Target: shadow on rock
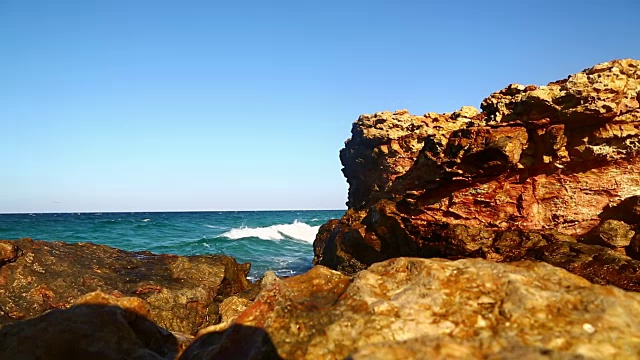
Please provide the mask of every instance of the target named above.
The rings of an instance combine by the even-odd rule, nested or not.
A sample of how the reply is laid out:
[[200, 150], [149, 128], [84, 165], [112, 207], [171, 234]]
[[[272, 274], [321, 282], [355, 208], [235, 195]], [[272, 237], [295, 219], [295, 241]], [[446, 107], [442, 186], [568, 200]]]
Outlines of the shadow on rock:
[[78, 305], [65, 310], [53, 310], [35, 318], [0, 327], [0, 360], [18, 360], [37, 359], [41, 360], [68, 359], [84, 359], [101, 360], [132, 359], [139, 360], [174, 359], [178, 352], [178, 341], [172, 333], [137, 313], [114, 306], [92, 305]]
[[223, 332], [217, 332], [206, 334], [196, 339], [177, 360], [212, 360], [255, 359], [283, 359], [279, 355], [276, 348], [267, 332], [262, 328], [238, 324], [234, 324]]

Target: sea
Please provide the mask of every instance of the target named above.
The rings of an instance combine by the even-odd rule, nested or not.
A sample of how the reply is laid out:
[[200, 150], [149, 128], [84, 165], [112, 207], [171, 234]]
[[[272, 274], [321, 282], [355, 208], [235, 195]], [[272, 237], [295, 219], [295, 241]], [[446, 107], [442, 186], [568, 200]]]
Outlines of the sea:
[[159, 254], [198, 255], [211, 254], [223, 254], [232, 256], [242, 263], [247, 261], [252, 264], [249, 279], [254, 281], [262, 277], [265, 271], [271, 270], [280, 276], [293, 276], [307, 271], [312, 267], [313, 251], [312, 244], [320, 226], [330, 219], [339, 218], [344, 214], [345, 210], [320, 210], [316, 211], [265, 211], [147, 212], [105, 213], [56, 213], [0, 214], [0, 239], [15, 239], [29, 237], [36, 240], [63, 241], [71, 243], [86, 242], [106, 245], [129, 251], [148, 251]]

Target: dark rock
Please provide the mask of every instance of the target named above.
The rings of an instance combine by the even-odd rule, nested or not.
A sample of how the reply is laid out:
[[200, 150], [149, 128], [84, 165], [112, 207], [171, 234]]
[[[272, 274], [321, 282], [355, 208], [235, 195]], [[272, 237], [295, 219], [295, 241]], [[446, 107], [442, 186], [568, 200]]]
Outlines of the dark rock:
[[196, 339], [181, 355], [178, 360], [275, 360], [283, 359], [279, 355], [277, 349], [274, 345], [268, 333], [263, 329], [258, 327], [233, 324], [223, 332], [208, 333]]
[[200, 329], [219, 322], [218, 306], [225, 298], [239, 293], [250, 287], [246, 276], [250, 265], [239, 265], [232, 257], [220, 255], [192, 256], [158, 255], [147, 252], [128, 252], [105, 246], [85, 243], [73, 244], [22, 239], [15, 241], [0, 241], [0, 249], [10, 248], [10, 262], [0, 263], [0, 326], [38, 315], [48, 310], [59, 308], [67, 308], [87, 293], [99, 290], [115, 297], [137, 297], [148, 303], [150, 320], [172, 331], [193, 335]]
[[555, 266], [563, 268], [575, 274], [579, 275], [596, 284], [607, 285], [614, 285], [629, 291], [640, 291], [640, 262], [625, 255], [602, 246], [568, 242], [558, 242], [530, 250], [527, 254], [529, 258], [546, 262]]
[[636, 234], [626, 249], [626, 254], [632, 258], [638, 260], [640, 260], [640, 227], [636, 229]]
[[640, 224], [640, 196], [632, 196], [625, 199], [618, 204], [614, 206], [607, 206], [601, 214], [600, 217], [604, 220], [611, 219], [615, 220], [619, 220], [632, 225], [636, 225]]
[[34, 318], [3, 326], [0, 330], [0, 359], [13, 360], [49, 360], [72, 359], [113, 360], [129, 359], [136, 360], [165, 360], [174, 359], [178, 352], [178, 342], [170, 332], [156, 325], [145, 317], [117, 306], [91, 305], [78, 305], [65, 310], [56, 309]]

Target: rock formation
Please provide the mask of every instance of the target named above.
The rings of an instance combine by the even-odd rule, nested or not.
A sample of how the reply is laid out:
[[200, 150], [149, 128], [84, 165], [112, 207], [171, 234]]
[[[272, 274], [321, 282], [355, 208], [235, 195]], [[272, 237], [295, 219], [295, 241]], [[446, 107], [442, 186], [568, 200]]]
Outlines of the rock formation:
[[34, 318], [3, 326], [0, 330], [0, 359], [13, 360], [32, 360], [89, 359], [112, 360], [128, 359], [137, 360], [173, 360], [178, 352], [178, 342], [170, 332], [156, 325], [145, 317], [136, 312], [118, 306], [90, 305], [82, 304], [65, 310], [56, 309]]
[[316, 238], [314, 262], [348, 273], [354, 273], [376, 262], [400, 256], [459, 258], [476, 257], [499, 261], [514, 261], [527, 258], [546, 261], [582, 275], [597, 283], [610, 283], [627, 289], [640, 290], [638, 253], [640, 249], [638, 199], [640, 186], [640, 60], [619, 60], [600, 64], [546, 86], [511, 85], [489, 96], [481, 104], [482, 112], [468, 106], [449, 114], [410, 115], [406, 110], [363, 115], [354, 123], [351, 136], [340, 155], [349, 186], [348, 211], [342, 219], [324, 224]]
[[[145, 316], [164, 328], [189, 335], [194, 334], [200, 329], [220, 322], [219, 305], [227, 297], [238, 294], [248, 288], [250, 284], [246, 278], [250, 264], [239, 265], [232, 257], [220, 255], [192, 256], [158, 255], [146, 252], [128, 252], [101, 245], [84, 243], [72, 244], [21, 239], [17, 241], [0, 240], [0, 326], [36, 316], [48, 310], [67, 308], [76, 302], [93, 304], [114, 305], [132, 304], [129, 308], [138, 308], [137, 313]], [[98, 290], [105, 294], [87, 294]], [[117, 302], [118, 297], [128, 299]]]
[[352, 278], [322, 266], [317, 266], [305, 274], [271, 283], [265, 286], [254, 303], [237, 318], [232, 326], [221, 334], [208, 334], [196, 340], [179, 359], [342, 359], [348, 356], [352, 359], [541, 359], [572, 359], [635, 358], [640, 351], [640, 295], [610, 286], [594, 285], [579, 277], [545, 263], [527, 261], [504, 264], [478, 259], [449, 260], [437, 259], [398, 258], [375, 264]]

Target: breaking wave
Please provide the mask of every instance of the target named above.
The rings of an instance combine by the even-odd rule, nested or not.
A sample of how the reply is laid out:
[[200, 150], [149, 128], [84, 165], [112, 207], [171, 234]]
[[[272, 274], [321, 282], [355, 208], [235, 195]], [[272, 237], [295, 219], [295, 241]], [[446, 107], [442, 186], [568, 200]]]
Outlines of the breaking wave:
[[225, 237], [233, 240], [253, 237], [265, 240], [278, 240], [289, 239], [298, 240], [310, 243], [314, 241], [320, 226], [311, 226], [305, 223], [296, 220], [291, 224], [278, 224], [266, 227], [255, 227], [257, 228], [246, 227], [234, 228], [220, 235], [221, 237]]

